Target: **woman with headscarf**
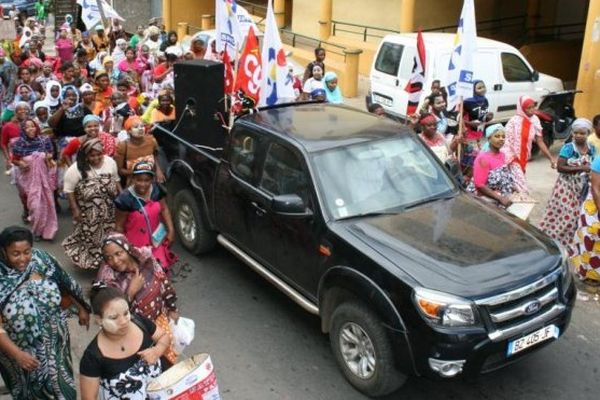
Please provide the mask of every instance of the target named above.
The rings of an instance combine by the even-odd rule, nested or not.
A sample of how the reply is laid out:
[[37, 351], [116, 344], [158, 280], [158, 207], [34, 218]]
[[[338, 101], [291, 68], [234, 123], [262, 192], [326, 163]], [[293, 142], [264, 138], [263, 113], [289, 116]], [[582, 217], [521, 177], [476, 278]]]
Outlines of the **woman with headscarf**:
[[56, 399], [75, 400], [77, 396], [73, 375], [68, 324], [67, 319], [70, 315], [70, 309], [62, 309], [68, 303], [62, 299], [70, 299], [78, 310], [79, 324], [89, 326], [89, 305], [85, 302], [81, 287], [72, 277], [61, 268], [56, 259], [46, 252], [33, 247], [33, 235], [27, 228], [13, 226], [4, 229], [0, 235], [0, 372], [5, 383], [14, 399]]
[[29, 85], [25, 84], [21, 84], [17, 86], [17, 90], [15, 98], [15, 104], [19, 102], [27, 102], [31, 109], [37, 99], [37, 95], [35, 91]]
[[110, 157], [114, 156], [116, 148], [115, 138], [109, 133], [101, 131], [101, 119], [95, 115], [89, 114], [83, 118], [83, 124], [85, 135], [72, 139], [63, 150], [61, 154], [61, 160], [70, 166], [72, 162], [73, 157], [85, 142], [94, 139], [99, 139], [103, 146], [103, 155]]
[[52, 128], [49, 125], [48, 121], [50, 113], [48, 105], [43, 101], [38, 101], [34, 103], [33, 112], [33, 116], [36, 123], [40, 128], [42, 135], [49, 136], [52, 140], [53, 134]]
[[125, 50], [127, 49], [127, 45], [128, 45], [126, 40], [122, 38], [120, 38], [116, 40], [116, 45], [111, 55], [113, 61], [115, 65], [118, 65], [121, 61], [125, 59]]
[[[148, 319], [164, 330], [170, 337], [172, 334], [168, 320], [178, 321], [179, 317], [177, 306], [177, 296], [174, 287], [153, 254], [150, 247], [134, 245], [124, 234], [114, 233], [107, 237], [101, 247], [106, 263], [99, 269], [96, 280], [104, 282], [109, 286], [117, 288], [125, 293], [129, 301], [130, 311]], [[163, 360], [167, 362], [167, 368], [175, 363], [177, 356], [171, 346], [163, 356]]]
[[485, 132], [488, 142], [484, 145], [474, 161], [473, 168], [473, 178], [468, 185], [466, 190], [473, 194], [490, 200], [501, 207], [506, 208], [512, 204], [511, 196], [517, 191], [512, 174], [505, 161], [505, 155], [500, 150], [505, 142], [506, 134], [502, 124], [495, 124], [487, 127]]
[[323, 79], [325, 84], [324, 87], [326, 95], [326, 102], [334, 104], [342, 104], [344, 101], [341, 90], [338, 84], [338, 78], [336, 73], [332, 71], [326, 72]]
[[105, 51], [99, 51], [96, 55], [94, 59], [90, 62], [88, 66], [89, 66], [91, 76], [95, 76], [93, 75], [98, 71], [103, 69], [103, 60], [106, 56], [110, 55]]
[[485, 96], [486, 92], [486, 87], [484, 82], [476, 79], [473, 83], [473, 96], [464, 100], [463, 107], [464, 124], [466, 129], [464, 135], [464, 141], [461, 162], [461, 167], [465, 176], [470, 177], [472, 173], [473, 164], [481, 146], [480, 142], [484, 135], [485, 124], [493, 118], [493, 114], [489, 110], [489, 102]]
[[117, 68], [115, 68], [115, 63], [112, 56], [106, 56], [103, 60], [103, 68], [106, 72], [109, 77], [111, 87], [116, 87], [117, 83], [122, 79], [122, 75], [121, 71]]
[[433, 114], [428, 113], [421, 116], [419, 120], [419, 124], [421, 127], [421, 132], [419, 135], [420, 139], [429, 147], [443, 164], [451, 158], [452, 153], [456, 150], [458, 143], [455, 139], [449, 144], [444, 136], [437, 131], [437, 119]]
[[570, 246], [576, 229], [582, 201], [586, 198], [589, 181], [589, 174], [592, 162], [598, 152], [594, 146], [587, 143], [587, 138], [593, 130], [592, 123], [584, 118], [577, 118], [571, 126], [571, 133], [572, 141], [563, 145], [560, 151], [557, 163], [557, 168], [559, 175], [539, 226], [547, 235], [557, 240], [565, 247]]
[[115, 161], [104, 153], [102, 141], [98, 137], [84, 141], [77, 155], [77, 162], [69, 167], [65, 174], [63, 189], [67, 196], [75, 225], [74, 231], [62, 243], [65, 253], [76, 266], [85, 269], [98, 269], [102, 264], [103, 260], [100, 248], [104, 237], [115, 229], [115, 213], [114, 200], [120, 191], [118, 169]]
[[62, 86], [57, 80], [51, 80], [46, 83], [45, 90], [45, 97], [43, 101], [47, 104], [48, 108], [49, 108], [50, 114], [54, 114], [60, 107], [61, 96]]
[[541, 123], [535, 112], [535, 100], [527, 96], [521, 96], [517, 104], [517, 115], [513, 116], [508, 122], [505, 127], [506, 137], [506, 141], [502, 149], [506, 156], [506, 161], [513, 174], [516, 184], [520, 192], [528, 192], [525, 175], [527, 163], [531, 154], [532, 145], [534, 140], [543, 154], [549, 159], [552, 168], [556, 168], [556, 160], [549, 151], [543, 140]]
[[174, 239], [174, 228], [171, 216], [166, 201], [166, 193], [155, 181], [155, 172], [154, 165], [147, 161], [140, 161], [134, 165], [129, 186], [121, 192], [115, 201], [116, 209], [116, 230], [125, 234], [129, 241], [136, 246], [152, 246], [152, 252], [166, 272], [172, 265], [178, 258], [171, 252], [170, 247]]
[[58, 229], [58, 224], [55, 206], [54, 191], [56, 187], [56, 166], [53, 160], [53, 147], [49, 138], [41, 135], [39, 128], [33, 119], [29, 118], [23, 122], [21, 137], [15, 143], [12, 149], [12, 162], [17, 168], [16, 181], [20, 196], [27, 213], [27, 221], [31, 224], [32, 230], [37, 240], [41, 239], [52, 240]]
[[119, 168], [119, 173], [124, 181], [129, 181], [132, 175], [134, 165], [140, 161], [149, 161], [155, 168], [158, 182], [163, 183], [165, 179], [162, 171], [156, 162], [159, 148], [158, 144], [154, 136], [145, 134], [145, 126], [143, 121], [137, 116], [130, 116], [124, 123], [124, 127], [128, 134], [128, 139], [118, 143], [115, 156], [115, 160]]

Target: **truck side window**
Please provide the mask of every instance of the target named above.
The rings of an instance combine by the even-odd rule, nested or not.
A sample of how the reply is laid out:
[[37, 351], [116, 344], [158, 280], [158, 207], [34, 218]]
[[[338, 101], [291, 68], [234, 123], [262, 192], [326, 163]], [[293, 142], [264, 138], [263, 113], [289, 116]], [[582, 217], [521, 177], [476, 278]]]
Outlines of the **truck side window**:
[[376, 60], [375, 67], [376, 70], [390, 75], [397, 76], [400, 63], [404, 47], [403, 45], [386, 42], [382, 45]]
[[277, 143], [271, 143], [265, 159], [264, 166], [259, 186], [263, 189], [274, 195], [295, 194], [299, 195], [308, 206], [309, 195], [308, 182], [306, 174], [299, 159], [292, 151]]
[[251, 181], [255, 173], [256, 161], [257, 155], [258, 139], [255, 134], [244, 130], [238, 130], [234, 135], [232, 139], [231, 158], [231, 168], [233, 172], [244, 180]]
[[501, 53], [502, 66], [503, 70], [503, 74], [507, 82], [514, 82], [531, 81], [531, 71], [528, 67], [519, 56], [511, 53]]

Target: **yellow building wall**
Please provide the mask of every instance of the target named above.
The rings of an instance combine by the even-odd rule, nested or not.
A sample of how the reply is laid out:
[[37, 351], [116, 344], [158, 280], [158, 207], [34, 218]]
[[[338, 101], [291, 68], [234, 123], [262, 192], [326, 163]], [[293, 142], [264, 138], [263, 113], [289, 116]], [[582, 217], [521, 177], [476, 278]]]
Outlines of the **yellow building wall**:
[[320, 0], [293, 0], [292, 26], [292, 30], [297, 33], [311, 37], [318, 38], [320, 26], [318, 22], [320, 15]]
[[584, 91], [575, 96], [575, 108], [578, 116], [591, 118], [595, 115], [600, 113], [600, 0], [589, 0], [589, 6], [583, 46], [582, 51], [576, 88]]
[[[205, 14], [215, 15], [215, 0], [163, 0], [162, 2], [163, 18], [168, 29], [176, 30], [178, 22], [187, 22], [190, 26], [198, 29], [201, 25], [202, 15]], [[170, 3], [170, 6], [166, 3]]]
[[[394, 30], [398, 30], [400, 21], [401, 9], [402, 0], [333, 0], [333, 6], [332, 19], [343, 22], [377, 27]], [[343, 27], [343, 29], [351, 29], [348, 27]]]

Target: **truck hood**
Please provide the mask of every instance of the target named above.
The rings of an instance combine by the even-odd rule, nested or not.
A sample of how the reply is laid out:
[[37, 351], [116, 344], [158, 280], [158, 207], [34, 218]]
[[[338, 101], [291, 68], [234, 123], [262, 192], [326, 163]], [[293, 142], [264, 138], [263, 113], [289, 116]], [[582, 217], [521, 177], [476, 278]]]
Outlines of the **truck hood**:
[[419, 286], [473, 299], [492, 295], [524, 285], [554, 269], [560, 262], [561, 254], [559, 248], [537, 229], [526, 223], [473, 199], [467, 194], [462, 193], [452, 199], [442, 200], [392, 215], [383, 215], [347, 221], [341, 227], [345, 234], [360, 240], [366, 246], [414, 279]]

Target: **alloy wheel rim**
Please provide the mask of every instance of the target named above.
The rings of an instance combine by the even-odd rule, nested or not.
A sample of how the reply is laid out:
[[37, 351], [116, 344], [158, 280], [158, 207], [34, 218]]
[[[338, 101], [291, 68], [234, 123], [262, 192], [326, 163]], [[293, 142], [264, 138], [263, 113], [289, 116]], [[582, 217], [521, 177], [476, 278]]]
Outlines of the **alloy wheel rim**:
[[339, 344], [343, 360], [348, 369], [357, 377], [363, 379], [369, 379], [374, 375], [376, 368], [376, 360], [374, 347], [370, 338], [364, 330], [357, 324], [353, 322], [347, 322], [341, 327], [339, 338]]
[[178, 218], [178, 224], [182, 235], [184, 239], [188, 242], [194, 242], [196, 235], [196, 222], [192, 211], [189, 205], [183, 204], [180, 208]]

